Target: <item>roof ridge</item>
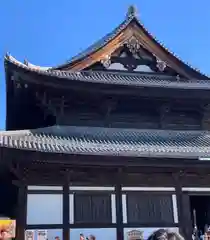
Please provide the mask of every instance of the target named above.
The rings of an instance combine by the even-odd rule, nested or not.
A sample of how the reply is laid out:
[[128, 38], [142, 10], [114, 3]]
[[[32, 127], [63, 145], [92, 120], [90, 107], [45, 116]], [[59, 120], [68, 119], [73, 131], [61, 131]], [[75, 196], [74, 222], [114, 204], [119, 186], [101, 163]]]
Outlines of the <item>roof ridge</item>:
[[189, 62], [184, 60], [173, 51], [171, 50], [163, 44], [163, 42], [161, 41], [154, 35], [148, 30], [142, 22], [141, 20], [141, 23], [137, 17], [136, 19], [137, 21], [140, 25], [151, 37], [152, 38], [165, 50], [176, 58], [181, 62], [183, 63], [195, 71], [196, 71], [201, 74], [209, 78], [210, 78], [210, 75], [207, 74], [202, 72], [197, 68], [193, 66]]
[[[63, 64], [53, 67], [54, 69], [61, 68], [66, 65], [78, 60], [86, 56], [87, 52], [89, 52], [88, 55], [92, 53], [95, 50], [97, 50], [101, 48], [108, 42], [111, 40], [119, 33], [125, 28], [126, 28], [129, 23], [137, 16], [133, 15], [128, 15], [124, 20], [124, 21], [117, 26], [110, 32], [105, 35], [98, 40], [93, 43], [88, 47], [84, 48], [84, 50], [72, 57]], [[94, 46], [98, 45], [97, 46], [97, 47]]]
[[[139, 19], [137, 16], [137, 11], [135, 7], [134, 6], [130, 6], [123, 22], [121, 23], [112, 31], [107, 34], [99, 40], [92, 44], [84, 50], [78, 54], [72, 57], [63, 64], [58, 65], [50, 68], [43, 67], [31, 64], [31, 63], [26, 64], [27, 62], [26, 60], [24, 65], [28, 65], [31, 69], [32, 68], [45, 71], [46, 70], [59, 70], [59, 68], [65, 67], [65, 66], [74, 62], [75, 61], [81, 60], [83, 57], [88, 56], [95, 51], [103, 47], [110, 41], [114, 38], [123, 30], [128, 26], [131, 21], [135, 20], [144, 31], [153, 39], [166, 51], [177, 59], [181, 63], [185, 65], [194, 71], [195, 71], [200, 74], [204, 77], [210, 78], [210, 77], [207, 73], [202, 72], [197, 68], [192, 66], [189, 62], [185, 61], [174, 52], [172, 51], [168, 48], [149, 31], [142, 22], [141, 20], [141, 23]], [[4, 57], [7, 58], [7, 56]]]
[[[54, 67], [54, 69], [59, 68], [61, 68], [66, 65], [74, 62], [75, 61], [79, 60], [84, 57], [89, 55], [96, 50], [97, 50], [103, 47], [108, 42], [114, 38], [120, 32], [127, 27], [129, 23], [133, 20], [135, 20], [143, 29], [143, 30], [149, 34], [151, 38], [152, 38], [165, 50], [176, 58], [182, 63], [186, 65], [193, 70], [205, 76], [206, 77], [210, 78], [210, 75], [206, 74], [207, 73], [202, 72], [187, 61], [185, 61], [179, 56], [178, 55], [163, 44], [162, 41], [158, 40], [157, 37], [152, 34], [139, 19], [137, 15], [137, 11], [135, 7], [133, 6], [129, 6], [126, 16], [125, 20], [120, 24], [114, 30], [107, 34], [99, 40], [92, 44], [83, 51], [69, 59], [66, 63], [59, 65], [56, 67]], [[104, 39], [106, 40], [103, 43], [96, 47], [93, 47], [96, 45]], [[108, 36], [113, 35], [111, 34], [115, 34], [113, 36], [109, 38]]]

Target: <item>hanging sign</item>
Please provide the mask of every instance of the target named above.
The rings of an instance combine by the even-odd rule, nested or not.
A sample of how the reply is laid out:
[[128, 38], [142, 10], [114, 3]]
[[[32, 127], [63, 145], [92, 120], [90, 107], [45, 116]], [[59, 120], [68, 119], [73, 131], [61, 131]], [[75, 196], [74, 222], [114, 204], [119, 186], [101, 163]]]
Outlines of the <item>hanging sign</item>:
[[37, 240], [47, 240], [47, 230], [38, 230], [37, 233]]
[[35, 238], [35, 234], [34, 230], [26, 230], [25, 233], [25, 240], [34, 240]]

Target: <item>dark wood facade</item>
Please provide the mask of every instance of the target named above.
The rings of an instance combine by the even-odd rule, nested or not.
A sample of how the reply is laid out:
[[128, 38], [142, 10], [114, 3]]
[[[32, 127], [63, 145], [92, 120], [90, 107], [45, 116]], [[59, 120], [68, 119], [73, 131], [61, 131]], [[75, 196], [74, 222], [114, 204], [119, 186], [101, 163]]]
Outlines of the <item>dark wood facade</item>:
[[[124, 234], [124, 229], [131, 228], [171, 228], [178, 227], [181, 233], [189, 239], [192, 233], [192, 219], [190, 209], [190, 194], [208, 194], [210, 177], [209, 164], [205, 163], [203, 164], [198, 162], [193, 165], [192, 161], [164, 159], [149, 159], [150, 163], [148, 165], [148, 159], [140, 159], [132, 163], [128, 163], [131, 159], [114, 158], [110, 159], [98, 159], [93, 156], [86, 160], [75, 156], [75, 162], [81, 162], [84, 164], [70, 164], [71, 159], [66, 159], [62, 156], [48, 156], [44, 154], [31, 153], [20, 155], [16, 152], [11, 152], [12, 156], [20, 156], [11, 162], [18, 163], [10, 168], [19, 179], [12, 182], [19, 187], [20, 203], [18, 206], [20, 213], [17, 217], [18, 226], [17, 239], [22, 239], [24, 233], [23, 229], [62, 229], [63, 233], [63, 239], [69, 239], [70, 229], [100, 228], [105, 229], [116, 229], [117, 239], [122, 239]], [[62, 194], [63, 198], [62, 223], [58, 224], [27, 224], [26, 219], [26, 208], [27, 204], [23, 200], [30, 194], [38, 195], [52, 194], [50, 195]], [[116, 214], [113, 221], [113, 208], [112, 201], [114, 201]], [[61, 186], [63, 190], [52, 190], [54, 186]], [[40, 186], [32, 190], [26, 188], [29, 186]], [[52, 186], [47, 190], [43, 190], [41, 186]], [[111, 201], [111, 195], [115, 195], [114, 200]], [[122, 209], [125, 205], [126, 200], [126, 212]], [[82, 190], [76, 188], [81, 186], [83, 186]], [[172, 197], [176, 196], [174, 202]], [[120, 164], [115, 164], [118, 160]]]
[[[64, 240], [70, 239], [70, 229], [97, 228], [112, 229], [116, 230], [116, 239], [123, 240], [125, 228], [178, 228], [189, 240], [192, 233], [192, 221], [190, 205], [190, 194], [210, 191], [210, 162], [198, 160], [202, 157], [207, 157], [210, 152], [209, 147], [210, 85], [209, 78], [178, 59], [161, 45], [156, 42], [137, 19], [134, 12], [133, 9], [112, 36], [94, 50], [81, 54], [69, 63], [53, 68], [44, 69], [26, 62], [21, 63], [9, 55], [5, 58], [7, 93], [7, 131], [0, 134], [0, 158], [3, 171], [18, 192], [16, 204], [17, 212], [11, 216], [17, 218], [17, 239], [24, 239], [25, 229], [60, 229]], [[35, 218], [30, 221], [29, 197], [38, 196], [60, 196], [61, 201], [59, 217], [53, 222], [40, 222]], [[132, 135], [130, 139], [122, 137], [128, 134]], [[71, 125], [71, 135], [66, 131]], [[57, 125], [56, 131], [50, 126]], [[37, 207], [42, 200], [37, 201]], [[43, 211], [48, 210], [49, 204]], [[60, 130], [63, 134], [57, 135]], [[40, 132], [42, 127], [44, 132]]]

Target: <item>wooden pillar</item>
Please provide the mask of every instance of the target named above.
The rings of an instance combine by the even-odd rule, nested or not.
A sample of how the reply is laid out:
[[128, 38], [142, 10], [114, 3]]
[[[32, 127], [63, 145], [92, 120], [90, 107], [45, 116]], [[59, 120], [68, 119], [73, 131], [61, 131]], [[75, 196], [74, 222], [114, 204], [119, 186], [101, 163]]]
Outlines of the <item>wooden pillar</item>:
[[69, 211], [70, 213], [69, 208], [69, 185], [67, 181], [63, 187], [63, 240], [68, 240], [70, 239], [69, 226]]
[[182, 189], [179, 183], [177, 181], [175, 187], [176, 195], [177, 203], [178, 213], [179, 229], [180, 233], [183, 235], [185, 235], [185, 231], [183, 221], [184, 220], [183, 217], [183, 210], [182, 195]]
[[183, 215], [183, 221], [184, 233], [185, 239], [191, 239], [192, 237], [193, 230], [192, 225], [191, 211], [190, 206], [190, 199], [188, 194], [187, 193], [183, 193], [182, 196]]
[[123, 222], [123, 218], [122, 201], [121, 184], [120, 185], [121, 173], [119, 173], [118, 176], [118, 180], [116, 186], [116, 207], [117, 223], [117, 240], [122, 240], [124, 239]]
[[182, 181], [184, 174], [184, 173], [180, 171], [180, 172], [174, 175], [175, 185], [177, 200], [178, 215], [179, 223], [179, 230], [182, 235], [187, 239], [190, 239], [192, 236], [191, 217], [190, 208], [190, 204], [188, 196], [182, 192]]
[[27, 211], [27, 189], [25, 184], [24, 183], [20, 183], [18, 193], [18, 202], [17, 211], [17, 215], [16, 222], [17, 220], [16, 227], [16, 240], [24, 240], [25, 236], [26, 225]]

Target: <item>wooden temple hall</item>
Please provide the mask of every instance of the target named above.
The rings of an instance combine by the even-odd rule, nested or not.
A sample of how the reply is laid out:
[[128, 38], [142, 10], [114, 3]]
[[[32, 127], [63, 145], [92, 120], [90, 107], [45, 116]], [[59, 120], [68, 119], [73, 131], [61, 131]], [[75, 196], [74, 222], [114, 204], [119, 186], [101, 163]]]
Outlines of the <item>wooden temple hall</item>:
[[[98, 240], [105, 236], [110, 239], [122, 240], [127, 238], [129, 231], [139, 229], [143, 234], [158, 228], [167, 228], [179, 230], [187, 239], [191, 238], [194, 223], [202, 232], [205, 225], [210, 223], [210, 150], [210, 78], [179, 58], [153, 37], [138, 18], [134, 7], [130, 7], [122, 23], [100, 40], [62, 65], [54, 67], [43, 67], [34, 65], [26, 61], [21, 62], [8, 54], [5, 57], [6, 87], [6, 131], [0, 131], [0, 215], [17, 220], [16, 240], [31, 239], [29, 235], [36, 234], [38, 230], [48, 230], [48, 239], [54, 239], [57, 235], [61, 240], [79, 239], [80, 234], [93, 233]], [[97, 235], [100, 228], [102, 232], [101, 236]], [[113, 237], [105, 235], [111, 232]]]

